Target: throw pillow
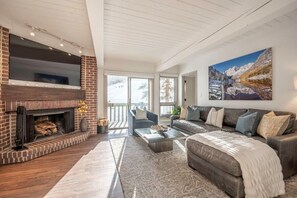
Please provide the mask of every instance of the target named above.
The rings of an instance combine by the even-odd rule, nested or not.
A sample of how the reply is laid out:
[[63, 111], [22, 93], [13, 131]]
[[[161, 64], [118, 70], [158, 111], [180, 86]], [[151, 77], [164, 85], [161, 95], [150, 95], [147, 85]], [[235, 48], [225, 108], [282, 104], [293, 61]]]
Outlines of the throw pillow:
[[186, 108], [183, 107], [181, 108], [180, 119], [186, 119], [188, 112]]
[[135, 116], [136, 120], [140, 120], [147, 119], [147, 111], [145, 110], [139, 109], [141, 108], [136, 107], [136, 115]]
[[222, 128], [223, 121], [224, 115], [224, 108], [221, 109], [217, 111], [216, 112], [215, 108], [212, 107], [208, 114], [206, 122], [206, 124], [214, 126], [221, 128]]
[[191, 121], [200, 121], [200, 112], [198, 108], [199, 107], [192, 107], [188, 106], [187, 109], [187, 113], [188, 111], [187, 115], [186, 120]]
[[288, 126], [289, 125], [289, 121], [290, 115], [276, 116], [273, 111], [272, 111], [264, 115], [263, 116], [258, 127], [257, 132], [258, 134], [266, 139], [269, 137], [272, 137], [282, 135]]
[[256, 121], [258, 113], [256, 112], [252, 113], [246, 113], [238, 117], [238, 118], [235, 130], [237, 130], [236, 131], [248, 136], [251, 136], [255, 135], [254, 128]]

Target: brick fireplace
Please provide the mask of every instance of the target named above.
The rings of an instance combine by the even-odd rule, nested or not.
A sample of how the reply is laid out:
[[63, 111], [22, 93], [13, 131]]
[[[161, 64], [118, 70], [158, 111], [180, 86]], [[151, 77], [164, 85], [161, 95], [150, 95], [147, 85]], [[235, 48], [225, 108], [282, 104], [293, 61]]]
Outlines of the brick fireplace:
[[[95, 57], [85, 56], [81, 56], [81, 88], [78, 90], [74, 90], [59, 88], [46, 88], [11, 85], [9, 83], [9, 29], [0, 26], [0, 85], [1, 83], [0, 92], [0, 157], [2, 154], [2, 159], [6, 158], [6, 162], [0, 162], [3, 164], [24, 161], [55, 151], [82, 141], [86, 140], [89, 134], [96, 134], [97, 116], [97, 66]], [[69, 142], [65, 137], [56, 141], [44, 141], [44, 146], [41, 141], [37, 143], [32, 143], [33, 150], [29, 150], [24, 153], [25, 158], [11, 159], [8, 161], [9, 155], [21, 156], [24, 154], [14, 153], [10, 149], [15, 146], [16, 134], [16, 111], [18, 106], [24, 106], [31, 116], [36, 112], [40, 114], [43, 112], [48, 113], [55, 111], [67, 110], [72, 109], [73, 113], [73, 129], [74, 133], [79, 131], [79, 123], [81, 118], [77, 110], [79, 99], [84, 99], [89, 108], [86, 115], [89, 125], [89, 131], [83, 135], [81, 131], [77, 136], [69, 135]], [[49, 92], [58, 93], [55, 97], [44, 97], [44, 89]], [[41, 150], [41, 154], [36, 154], [37, 150]], [[33, 93], [31, 98], [28, 93]], [[43, 149], [38, 149], [38, 145]], [[44, 149], [48, 146], [48, 150]]]

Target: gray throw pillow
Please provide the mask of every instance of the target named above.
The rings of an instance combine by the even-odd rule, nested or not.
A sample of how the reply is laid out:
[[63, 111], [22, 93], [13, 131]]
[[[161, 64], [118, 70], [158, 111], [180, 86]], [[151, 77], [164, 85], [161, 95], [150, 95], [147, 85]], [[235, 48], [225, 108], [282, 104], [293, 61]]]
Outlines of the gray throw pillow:
[[200, 112], [198, 108], [199, 107], [189, 107], [187, 108], [188, 112], [187, 115], [186, 120], [191, 121], [200, 121]]
[[256, 133], [256, 129], [258, 124], [257, 123], [257, 115], [258, 113], [256, 112], [252, 113], [248, 112], [244, 114], [240, 116], [239, 116], [237, 121], [236, 128], [235, 130], [245, 135], [250, 136], [254, 136]]

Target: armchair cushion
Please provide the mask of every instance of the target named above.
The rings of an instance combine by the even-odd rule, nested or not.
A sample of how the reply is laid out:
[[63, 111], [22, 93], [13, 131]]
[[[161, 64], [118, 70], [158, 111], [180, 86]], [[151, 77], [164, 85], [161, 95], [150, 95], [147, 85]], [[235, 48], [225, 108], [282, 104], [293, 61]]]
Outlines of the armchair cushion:
[[147, 119], [147, 111], [145, 110], [139, 109], [141, 108], [136, 107], [136, 120], [140, 120]]
[[138, 128], [149, 128], [156, 123], [153, 122], [153, 121], [145, 119], [141, 120], [136, 120], [135, 123], [134, 127], [135, 129]]

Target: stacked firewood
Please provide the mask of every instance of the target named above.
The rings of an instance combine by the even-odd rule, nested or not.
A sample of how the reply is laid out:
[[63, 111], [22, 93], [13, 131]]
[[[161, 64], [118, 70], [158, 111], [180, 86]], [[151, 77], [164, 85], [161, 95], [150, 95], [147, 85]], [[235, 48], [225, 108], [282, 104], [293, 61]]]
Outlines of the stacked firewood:
[[36, 133], [43, 135], [50, 135], [54, 134], [58, 132], [56, 124], [50, 121], [49, 122], [48, 116], [42, 116], [38, 118], [34, 123], [34, 125]]

